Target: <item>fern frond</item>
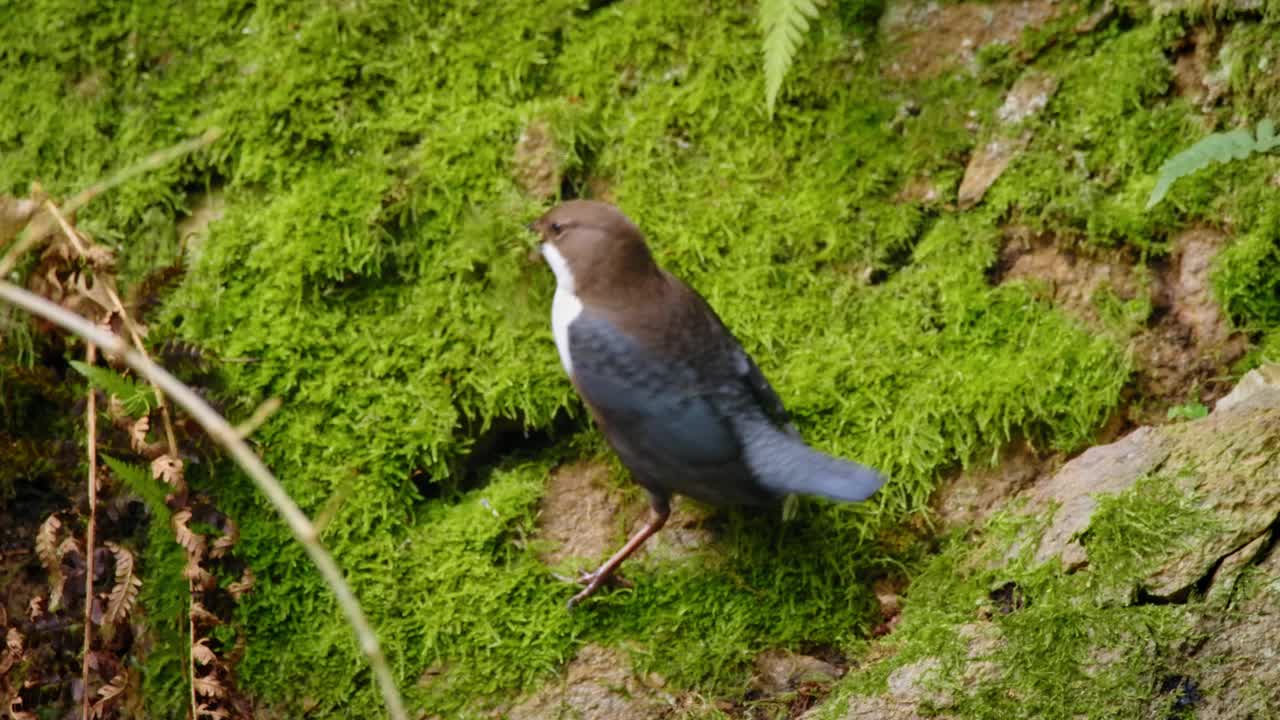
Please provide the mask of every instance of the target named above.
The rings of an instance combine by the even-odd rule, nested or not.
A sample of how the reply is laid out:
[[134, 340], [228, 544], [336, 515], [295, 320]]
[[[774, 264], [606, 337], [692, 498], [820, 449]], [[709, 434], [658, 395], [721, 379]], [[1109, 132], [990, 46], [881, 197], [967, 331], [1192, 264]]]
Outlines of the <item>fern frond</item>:
[[96, 719], [105, 716], [110, 704], [114, 701], [128, 688], [128, 672], [122, 668], [109, 682], [97, 691], [98, 698], [91, 707], [91, 717]]
[[89, 380], [91, 384], [118, 398], [128, 413], [135, 417], [148, 413], [159, 405], [153, 387], [126, 378], [108, 369], [89, 365], [78, 361], [71, 361], [70, 365]]
[[253, 574], [250, 568], [246, 566], [239, 580], [233, 582], [227, 586], [227, 589], [234, 599], [238, 601], [253, 588], [255, 581]]
[[47, 517], [38, 529], [36, 539], [36, 553], [47, 573], [52, 576], [60, 573], [60, 561], [57, 554], [58, 538], [58, 533], [62, 525], [56, 513]]
[[171, 516], [170, 524], [174, 531], [178, 544], [187, 550], [189, 558], [194, 557], [198, 560], [204, 559], [206, 548], [206, 541], [203, 535], [194, 532], [187, 526], [192, 516], [190, 509], [184, 509]]
[[165, 487], [152, 477], [146, 468], [130, 464], [105, 454], [99, 454], [116, 477], [120, 479], [129, 490], [143, 500], [153, 515], [157, 516], [167, 521], [170, 515], [170, 511], [164, 500], [168, 492]]
[[219, 680], [216, 676], [211, 675], [204, 677], [199, 677], [192, 679], [196, 694], [200, 696], [217, 698], [221, 699], [227, 697], [228, 693], [226, 688]]
[[210, 665], [216, 663], [218, 659], [215, 652], [209, 646], [210, 638], [202, 638], [191, 646], [191, 653], [196, 663], [200, 665]]
[[783, 79], [788, 71], [809, 27], [809, 21], [817, 17], [822, 0], [760, 0], [759, 13], [759, 23], [764, 36], [763, 48], [766, 89], [766, 101], [769, 115], [772, 116]]
[[105, 618], [109, 624], [125, 619], [131, 612], [143, 583], [134, 571], [134, 558], [130, 550], [108, 541], [105, 546], [115, 555], [115, 583], [109, 595], [108, 607]]
[[1175, 181], [1217, 162], [1223, 163], [1246, 158], [1255, 153], [1267, 152], [1280, 146], [1280, 138], [1276, 134], [1273, 122], [1268, 118], [1258, 124], [1255, 138], [1247, 129], [1239, 128], [1228, 132], [1212, 133], [1185, 150], [1168, 159], [1159, 169], [1157, 181], [1145, 208], [1151, 209], [1164, 198]]
[[184, 464], [182, 460], [166, 454], [158, 457], [151, 463], [152, 476], [156, 479], [161, 480], [172, 487], [180, 489], [185, 487], [184, 476]]
[[223, 556], [232, 549], [239, 540], [239, 533], [238, 526], [231, 518], [223, 516], [223, 534], [218, 537], [213, 543], [210, 549], [210, 557], [215, 559]]

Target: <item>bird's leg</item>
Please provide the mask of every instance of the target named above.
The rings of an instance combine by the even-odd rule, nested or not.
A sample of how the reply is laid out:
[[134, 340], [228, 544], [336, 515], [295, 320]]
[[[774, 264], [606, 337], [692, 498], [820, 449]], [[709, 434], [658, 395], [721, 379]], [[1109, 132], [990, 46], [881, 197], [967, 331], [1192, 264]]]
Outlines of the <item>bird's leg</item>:
[[629, 539], [627, 543], [595, 571], [582, 577], [585, 587], [568, 601], [568, 607], [572, 608], [591, 595], [606, 581], [610, 578], [617, 568], [651, 536], [664, 526], [670, 514], [670, 508], [668, 499], [650, 494], [651, 505], [649, 518], [645, 525]]

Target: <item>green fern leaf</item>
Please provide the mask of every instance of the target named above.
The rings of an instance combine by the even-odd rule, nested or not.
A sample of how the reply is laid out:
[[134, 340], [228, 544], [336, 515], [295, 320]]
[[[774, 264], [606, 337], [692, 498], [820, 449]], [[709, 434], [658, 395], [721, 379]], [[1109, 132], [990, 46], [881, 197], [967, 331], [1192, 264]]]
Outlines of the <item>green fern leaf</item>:
[[86, 377], [94, 386], [119, 398], [126, 412], [133, 417], [140, 417], [158, 406], [158, 400], [152, 387], [128, 379], [108, 369], [89, 365], [78, 361], [70, 361], [71, 366], [78, 372]]
[[764, 35], [763, 51], [766, 86], [766, 102], [771, 117], [782, 82], [798, 50], [809, 27], [809, 21], [817, 17], [821, 0], [761, 0], [759, 8], [759, 22]]
[[159, 481], [154, 479], [149, 471], [145, 468], [134, 465], [101, 453], [100, 456], [116, 477], [120, 479], [131, 492], [141, 498], [154, 515], [167, 521], [171, 511], [164, 502], [169, 490]]
[[1276, 135], [1274, 124], [1270, 119], [1264, 119], [1259, 124], [1257, 130], [1257, 143], [1259, 151], [1264, 152], [1280, 147], [1280, 136]]
[[1276, 137], [1274, 125], [1271, 120], [1265, 119], [1257, 125], [1256, 138], [1243, 128], [1221, 133], [1212, 133], [1185, 150], [1166, 160], [1159, 169], [1156, 184], [1151, 193], [1146, 208], [1151, 209], [1164, 198], [1174, 182], [1183, 177], [1200, 170], [1216, 162], [1222, 163], [1246, 158], [1255, 153], [1269, 151], [1280, 146], [1280, 137]]

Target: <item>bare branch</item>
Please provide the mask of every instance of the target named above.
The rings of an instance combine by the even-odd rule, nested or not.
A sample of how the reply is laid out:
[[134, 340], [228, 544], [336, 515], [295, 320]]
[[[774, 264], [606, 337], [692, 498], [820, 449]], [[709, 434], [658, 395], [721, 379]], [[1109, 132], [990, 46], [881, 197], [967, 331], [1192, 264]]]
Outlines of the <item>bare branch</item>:
[[[86, 534], [86, 561], [84, 624], [84, 643], [82, 663], [82, 720], [89, 720], [92, 706], [90, 699], [90, 662], [92, 637], [95, 563], [94, 552], [96, 524], [97, 495], [96, 410], [96, 389], [90, 384], [87, 395], [86, 420], [87, 426], [89, 518]], [[91, 367], [96, 363], [97, 347], [90, 341], [86, 349], [86, 364]]]

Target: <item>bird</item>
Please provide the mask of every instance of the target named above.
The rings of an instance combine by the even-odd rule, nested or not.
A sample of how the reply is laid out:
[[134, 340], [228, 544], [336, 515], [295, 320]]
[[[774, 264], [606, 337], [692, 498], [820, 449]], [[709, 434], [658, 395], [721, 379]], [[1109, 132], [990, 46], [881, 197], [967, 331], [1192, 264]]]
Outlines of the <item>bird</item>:
[[552, 333], [563, 369], [604, 437], [649, 500], [648, 520], [617, 552], [595, 570], [578, 579], [585, 586], [567, 602], [571, 609], [597, 591], [627, 558], [667, 522], [673, 495], [684, 495], [714, 506], [771, 506], [791, 495], [817, 496], [846, 503], [867, 500], [883, 485], [887, 477], [871, 468], [819, 452], [803, 442], [777, 393], [749, 354], [699, 293], [657, 264], [640, 229], [616, 205], [575, 198], [556, 205], [526, 227], [538, 235], [539, 249], [557, 281], [551, 308]]

